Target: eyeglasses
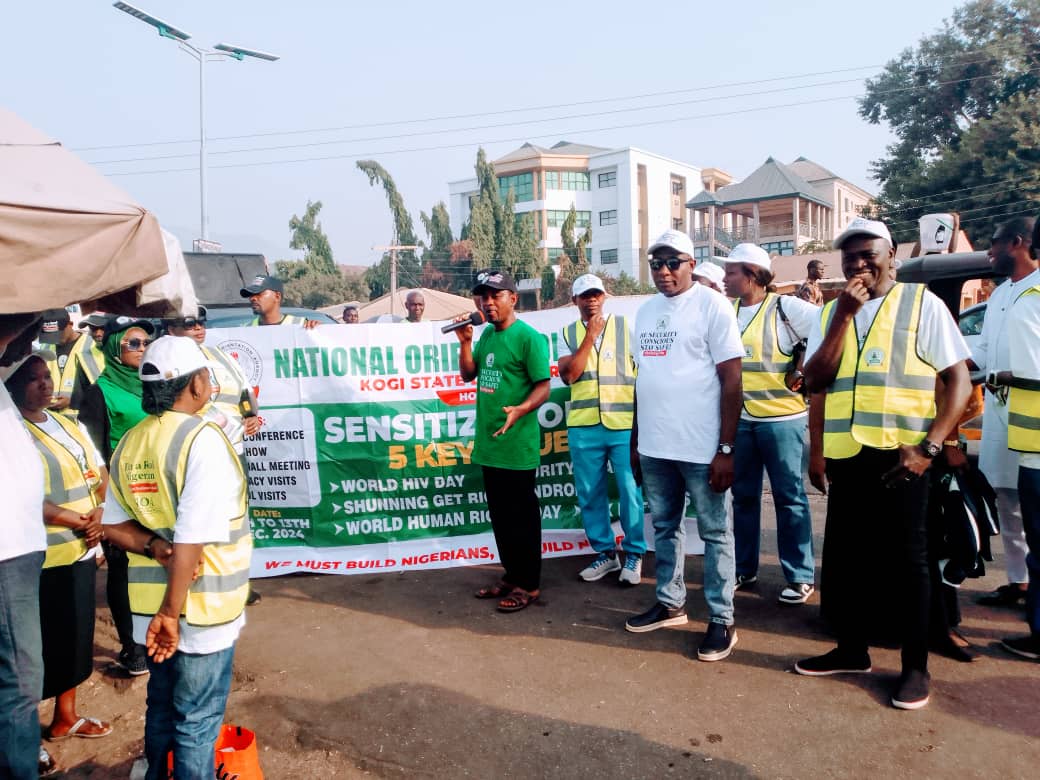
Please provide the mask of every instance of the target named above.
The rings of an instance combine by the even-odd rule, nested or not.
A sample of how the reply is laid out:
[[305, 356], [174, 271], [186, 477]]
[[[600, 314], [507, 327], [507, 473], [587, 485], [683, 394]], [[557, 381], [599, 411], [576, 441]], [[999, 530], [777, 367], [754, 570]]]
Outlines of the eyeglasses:
[[193, 329], [197, 327], [206, 327], [206, 318], [199, 318], [189, 317], [183, 319], [171, 321], [170, 326], [187, 329]]
[[153, 342], [149, 339], [132, 338], [125, 341], [121, 342], [121, 346], [129, 351], [138, 351], [143, 350]]
[[673, 257], [665, 259], [649, 259], [649, 267], [654, 271], [659, 271], [662, 267], [666, 265], [670, 271], [676, 271], [684, 264], [691, 261], [681, 259], [677, 257]]

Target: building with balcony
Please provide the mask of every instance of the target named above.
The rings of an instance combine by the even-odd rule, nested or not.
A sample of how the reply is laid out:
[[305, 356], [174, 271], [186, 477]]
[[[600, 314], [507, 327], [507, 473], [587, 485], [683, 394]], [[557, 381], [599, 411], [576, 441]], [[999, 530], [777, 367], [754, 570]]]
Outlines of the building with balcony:
[[686, 203], [690, 212], [691, 232], [697, 259], [726, 254], [741, 241], [757, 243], [773, 255], [796, 255], [800, 247], [811, 242], [825, 246], [873, 199], [870, 194], [816, 163], [801, 156], [788, 166], [771, 157], [743, 181], [735, 182], [726, 172], [713, 168], [703, 169], [703, 190]]
[[[538, 246], [545, 261], [554, 264], [563, 252], [560, 228], [572, 205], [577, 213], [576, 239], [589, 226], [592, 240], [585, 252], [593, 272], [618, 277], [622, 272], [648, 282], [648, 269], [645, 261], [650, 243], [668, 228], [690, 231], [686, 200], [701, 184], [701, 168], [635, 148], [611, 149], [562, 141], [548, 148], [528, 143], [493, 162], [502, 198], [513, 191], [516, 214], [532, 214]], [[451, 226], [454, 235], [460, 235], [480, 190], [476, 178], [449, 182]]]

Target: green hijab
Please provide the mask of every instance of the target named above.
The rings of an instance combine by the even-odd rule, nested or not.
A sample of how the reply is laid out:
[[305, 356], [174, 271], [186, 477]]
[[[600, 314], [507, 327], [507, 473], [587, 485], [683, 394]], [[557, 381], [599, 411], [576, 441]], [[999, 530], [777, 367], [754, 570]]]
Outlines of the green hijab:
[[152, 331], [150, 323], [132, 321], [106, 334], [101, 348], [105, 358], [105, 368], [97, 382], [104, 396], [110, 424], [110, 445], [112, 452], [125, 432], [142, 420], [146, 415], [142, 408], [142, 386], [137, 369], [132, 368], [121, 362], [121, 341], [124, 333], [133, 328], [137, 328], [148, 333]]

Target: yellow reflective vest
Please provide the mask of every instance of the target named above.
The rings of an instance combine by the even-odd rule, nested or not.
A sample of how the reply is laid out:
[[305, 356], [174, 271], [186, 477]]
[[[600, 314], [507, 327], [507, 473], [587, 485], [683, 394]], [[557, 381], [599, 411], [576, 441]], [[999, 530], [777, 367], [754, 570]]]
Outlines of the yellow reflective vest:
[[[189, 452], [198, 434], [207, 426], [218, 427], [196, 416], [169, 411], [160, 416], [150, 415], [127, 432], [113, 455], [110, 476], [111, 492], [130, 516], [146, 528], [169, 542], [173, 542], [179, 497], [184, 487]], [[246, 484], [239, 459], [221, 432], [239, 476], [237, 483], [220, 487], [237, 492], [238, 510], [230, 522], [230, 542], [205, 545], [198, 577], [189, 588], [182, 617], [193, 626], [211, 626], [232, 622], [242, 613], [248, 593], [252, 541], [247, 517]], [[130, 551], [128, 577], [131, 612], [142, 615], [154, 615], [161, 606], [167, 586], [167, 572], [158, 562]]]
[[[304, 325], [308, 318], [302, 316], [287, 314], [282, 316], [282, 319], [274, 325]], [[261, 326], [260, 317], [258, 316], [252, 319], [248, 326]]]
[[79, 338], [70, 355], [70, 360], [75, 357], [80, 369], [89, 384], [95, 383], [105, 367], [105, 357], [91, 336], [87, 335]]
[[[71, 397], [75, 388], [77, 374], [82, 364], [81, 353], [89, 349], [94, 345], [94, 341], [89, 335], [81, 334], [67, 355], [64, 366], [59, 369], [57, 360], [47, 362], [54, 385], [54, 396]], [[59, 412], [67, 417], [76, 418], [78, 410], [70, 407]], [[91, 382], [96, 381], [100, 371], [90, 379]]]
[[[29, 420], [25, 423], [43, 460], [45, 496], [51, 502], [82, 515], [87, 514], [99, 504], [98, 493], [102, 484], [101, 469], [95, 458], [95, 447], [82, 433], [76, 423], [58, 414], [50, 415], [82, 449], [86, 460], [84, 464], [60, 441], [53, 438], [40, 427]], [[43, 568], [70, 565], [80, 559], [88, 550], [82, 532], [61, 525], [46, 524], [47, 548]]]
[[[599, 424], [610, 430], [629, 430], [633, 424], [636, 369], [632, 355], [629, 330], [625, 318], [611, 315], [607, 318], [599, 347], [591, 349], [584, 371], [571, 386], [571, 394], [567, 415], [567, 426], [581, 427]], [[586, 329], [580, 319], [563, 330], [564, 341], [574, 354], [585, 337]]]
[[[1040, 452], [1040, 390], [1016, 387], [1013, 379], [1008, 399], [1008, 449], [1023, 452]], [[1015, 300], [1030, 295], [1040, 295], [1040, 284], [1023, 291]]]
[[[778, 294], [768, 293], [753, 317], [740, 334], [745, 351], [742, 363], [743, 408], [751, 417], [766, 418], [794, 415], [806, 411], [806, 404], [801, 394], [793, 392], [786, 387], [785, 376], [790, 364], [791, 355], [783, 352], [778, 339], [777, 316]], [[739, 299], [733, 304], [739, 314], [740, 303]]]
[[227, 426], [221, 425], [233, 446], [242, 444], [244, 432], [242, 422], [241, 402], [242, 392], [248, 387], [247, 382], [236, 360], [218, 348], [202, 346], [202, 350], [209, 361], [216, 365], [210, 368], [219, 386], [217, 394], [211, 400], [210, 404], [200, 412], [201, 416], [219, 423], [211, 411], [215, 410], [232, 423]]
[[[925, 289], [924, 285], [896, 283], [887, 293], [868, 331], [863, 346], [859, 347], [854, 322], [847, 329], [838, 371], [826, 394], [823, 444], [825, 457], [836, 459], [853, 457], [864, 446], [880, 449], [893, 449], [905, 444], [918, 444], [923, 440], [935, 416], [935, 387], [936, 369], [918, 356], [917, 345], [918, 329]], [[830, 301], [821, 312], [821, 326], [825, 335], [834, 313], [835, 301]]]

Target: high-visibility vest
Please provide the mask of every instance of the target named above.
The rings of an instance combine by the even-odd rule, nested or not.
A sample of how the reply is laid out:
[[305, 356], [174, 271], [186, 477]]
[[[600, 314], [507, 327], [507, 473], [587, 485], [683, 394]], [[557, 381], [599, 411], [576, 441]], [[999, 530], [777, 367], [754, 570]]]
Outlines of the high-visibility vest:
[[[58, 360], [47, 361], [54, 387], [54, 396], [71, 398], [75, 387], [77, 373], [80, 369], [81, 360], [78, 354], [83, 351], [85, 344], [88, 348], [95, 343], [89, 335], [81, 334], [67, 355], [64, 366], [59, 369]], [[69, 407], [59, 412], [74, 420], [79, 410]], [[92, 381], [96, 381], [96, 375]]]
[[[285, 314], [278, 323], [273, 323], [276, 325], [303, 325], [307, 322], [307, 318], [302, 316], [297, 315]], [[248, 325], [251, 326], [261, 326], [260, 317], [256, 316]]]
[[87, 335], [81, 338], [76, 344], [70, 356], [70, 361], [75, 355], [80, 368], [88, 383], [94, 384], [105, 367], [105, 356], [91, 336]]
[[[768, 293], [755, 314], [740, 335], [745, 350], [742, 362], [743, 406], [748, 415], [758, 418], [768, 418], [798, 414], [806, 410], [806, 404], [801, 394], [793, 392], [786, 387], [785, 376], [790, 364], [791, 355], [783, 352], [779, 342], [776, 322], [779, 297], [776, 293]], [[734, 305], [739, 313], [740, 303], [739, 298]]]
[[[1023, 452], [1040, 452], [1040, 390], [1017, 387], [1012, 384], [1008, 398], [1008, 449]], [[1040, 295], [1040, 285], [1036, 285], [1025, 290], [1017, 297], [1015, 301], [1028, 295]]]
[[[169, 542], [173, 542], [179, 497], [184, 487], [189, 452], [198, 434], [207, 426], [219, 428], [197, 416], [168, 411], [159, 416], [150, 415], [127, 432], [113, 456], [110, 477], [111, 492], [130, 516], [146, 528]], [[247, 509], [245, 477], [237, 456], [225, 436], [221, 433], [238, 475], [237, 482], [220, 488], [236, 491], [238, 508], [235, 517], [230, 518], [230, 542], [205, 545], [198, 577], [189, 589], [182, 617], [191, 625], [208, 626], [223, 624], [234, 620], [242, 613], [248, 593], [252, 541], [246, 514]], [[131, 612], [142, 615], [155, 615], [161, 606], [167, 586], [167, 572], [159, 563], [143, 555], [129, 552], [128, 586]]]
[[[823, 446], [825, 457], [835, 459], [849, 458], [857, 454], [863, 445], [878, 449], [893, 449], [905, 444], [918, 444], [924, 439], [935, 415], [935, 385], [936, 369], [918, 356], [917, 339], [925, 286], [896, 283], [887, 293], [869, 329], [861, 350], [853, 322], [846, 332], [842, 355], [836, 376], [826, 393]], [[821, 312], [821, 326], [825, 335], [834, 314], [835, 301], [830, 301]]]
[[242, 423], [241, 398], [243, 390], [247, 388], [247, 382], [236, 360], [219, 349], [202, 346], [202, 350], [206, 356], [214, 365], [211, 369], [219, 387], [217, 394], [200, 413], [201, 416], [219, 423], [216, 419], [217, 415], [211, 414], [214, 410], [230, 421], [230, 425], [220, 425], [234, 447], [243, 442], [244, 430]]
[[[100, 465], [96, 462], [94, 445], [84, 436], [76, 424], [60, 415], [52, 414], [52, 418], [64, 429], [65, 433], [82, 447], [86, 461], [85, 468], [67, 447], [31, 421], [26, 421], [26, 425], [43, 460], [45, 496], [49, 501], [82, 515], [86, 515], [98, 505], [98, 493], [102, 484]], [[82, 532], [61, 525], [46, 524], [47, 548], [43, 567], [47, 568], [72, 564], [81, 558], [88, 550]]]
[[[625, 318], [610, 315], [607, 319], [599, 348], [592, 347], [584, 371], [571, 386], [571, 394], [567, 415], [567, 425], [572, 428], [600, 424], [610, 430], [629, 430], [633, 424], [636, 369], [632, 356], [629, 331]], [[563, 330], [564, 339], [573, 354], [582, 342], [587, 331], [580, 319]]]

